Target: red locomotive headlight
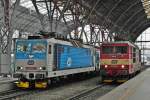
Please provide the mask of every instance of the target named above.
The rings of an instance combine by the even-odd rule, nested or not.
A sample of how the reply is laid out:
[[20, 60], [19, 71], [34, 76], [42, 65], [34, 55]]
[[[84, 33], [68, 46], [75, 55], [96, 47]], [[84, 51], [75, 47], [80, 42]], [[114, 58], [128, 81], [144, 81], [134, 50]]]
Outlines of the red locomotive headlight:
[[125, 66], [126, 65], [121, 65], [121, 69], [122, 67], [124, 70]]
[[109, 66], [107, 65], [103, 66], [106, 68]]

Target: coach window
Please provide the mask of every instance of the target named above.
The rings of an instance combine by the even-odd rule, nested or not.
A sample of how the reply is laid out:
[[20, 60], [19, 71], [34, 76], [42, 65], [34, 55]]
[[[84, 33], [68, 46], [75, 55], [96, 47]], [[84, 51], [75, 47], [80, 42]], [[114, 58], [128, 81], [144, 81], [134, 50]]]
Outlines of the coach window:
[[51, 45], [49, 45], [49, 48], [48, 53], [51, 54]]

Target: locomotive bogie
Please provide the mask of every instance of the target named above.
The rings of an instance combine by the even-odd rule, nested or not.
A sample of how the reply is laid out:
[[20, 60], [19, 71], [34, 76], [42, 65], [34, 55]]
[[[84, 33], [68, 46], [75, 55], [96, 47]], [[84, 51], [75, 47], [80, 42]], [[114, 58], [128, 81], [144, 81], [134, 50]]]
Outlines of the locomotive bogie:
[[16, 81], [15, 83], [18, 88], [24, 88], [25, 89], [30, 87], [29, 82], [27, 81], [23, 82], [25, 81]]

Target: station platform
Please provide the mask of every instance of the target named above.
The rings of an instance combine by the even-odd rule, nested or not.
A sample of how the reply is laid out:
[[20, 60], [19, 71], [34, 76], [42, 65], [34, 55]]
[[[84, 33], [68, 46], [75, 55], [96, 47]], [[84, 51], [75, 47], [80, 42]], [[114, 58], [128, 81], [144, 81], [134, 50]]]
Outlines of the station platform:
[[105, 95], [99, 98], [98, 100], [150, 100], [150, 68], [147, 69], [139, 74], [135, 77], [131, 79], [123, 84], [119, 86]]

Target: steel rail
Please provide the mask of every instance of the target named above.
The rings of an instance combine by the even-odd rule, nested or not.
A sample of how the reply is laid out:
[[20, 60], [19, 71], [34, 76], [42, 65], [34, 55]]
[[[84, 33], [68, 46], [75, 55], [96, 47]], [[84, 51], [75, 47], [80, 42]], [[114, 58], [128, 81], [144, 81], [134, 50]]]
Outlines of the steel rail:
[[78, 94], [71, 97], [65, 100], [80, 100], [78, 99], [83, 98], [90, 94], [98, 89], [102, 88], [103, 87], [107, 85], [105, 84], [102, 84], [98, 85], [86, 91], [84, 91]]

